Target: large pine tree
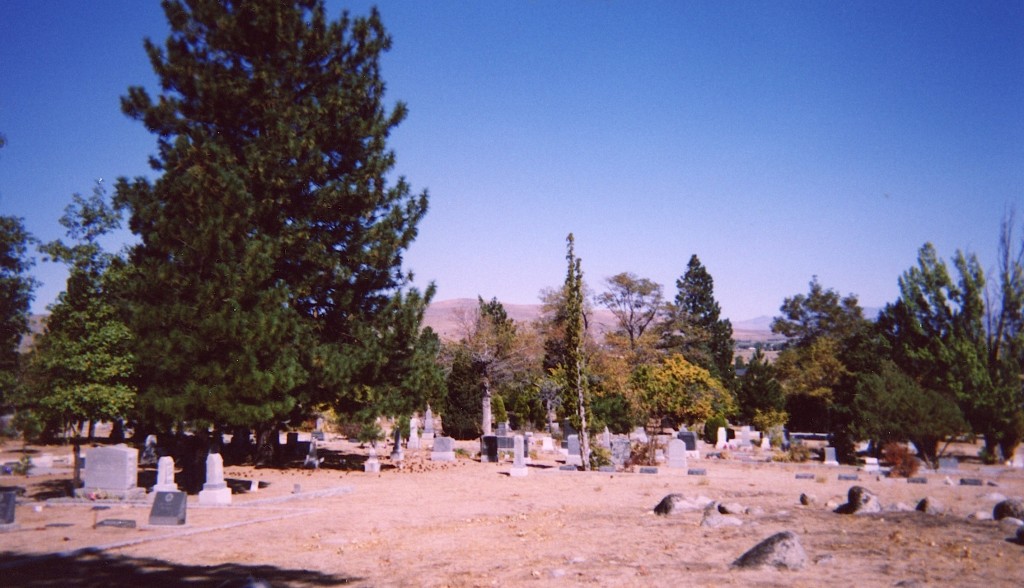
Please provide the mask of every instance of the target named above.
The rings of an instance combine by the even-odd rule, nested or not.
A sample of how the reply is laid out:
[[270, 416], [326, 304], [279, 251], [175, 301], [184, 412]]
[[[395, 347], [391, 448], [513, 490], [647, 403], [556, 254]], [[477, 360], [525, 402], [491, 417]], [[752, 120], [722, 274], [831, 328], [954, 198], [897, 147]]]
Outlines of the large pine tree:
[[734, 378], [732, 326], [729, 319], [722, 319], [719, 305], [714, 296], [714, 285], [713, 278], [696, 255], [692, 255], [683, 276], [675, 281], [678, 291], [673, 304], [669, 306], [669, 317], [664, 326], [663, 344], [666, 348], [682, 353], [687, 360], [706, 369], [727, 386], [732, 386]]
[[131, 229], [142, 238], [131, 259], [136, 267], [134, 324], [139, 342], [140, 403], [148, 419], [165, 427], [184, 420], [202, 425], [255, 426], [266, 430], [297, 410], [328, 401], [350, 412], [374, 405], [381, 410], [406, 409], [393, 392], [436, 389], [440, 379], [420, 373], [434, 368], [423, 358], [436, 350], [436, 338], [419, 330], [423, 310], [433, 292], [405, 291], [409, 278], [401, 268], [402, 256], [427, 208], [426, 192], [414, 196], [404, 178], [388, 183], [396, 158], [386, 145], [388, 134], [407, 114], [403, 103], [386, 110], [379, 60], [391, 43], [375, 10], [366, 18], [327, 20], [322, 0], [269, 1], [166, 0], [163, 5], [172, 31], [163, 48], [147, 40], [146, 49], [162, 87], [155, 101], [144, 88], [132, 87], [122, 102], [123, 110], [158, 136], [159, 150], [151, 165], [162, 174], [154, 183], [144, 179], [120, 180], [117, 197], [131, 209]]

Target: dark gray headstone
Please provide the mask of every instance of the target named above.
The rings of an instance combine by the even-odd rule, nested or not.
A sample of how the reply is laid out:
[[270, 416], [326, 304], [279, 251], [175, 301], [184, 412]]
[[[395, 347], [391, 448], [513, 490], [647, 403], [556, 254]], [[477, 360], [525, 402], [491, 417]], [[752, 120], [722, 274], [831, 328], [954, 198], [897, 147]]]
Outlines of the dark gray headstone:
[[288, 432], [286, 435], [286, 442], [288, 446], [293, 447], [298, 443], [298, 438], [299, 436], [297, 432]]
[[323, 443], [326, 439], [324, 431], [313, 431], [311, 434], [312, 439]]
[[496, 435], [497, 449], [500, 451], [514, 451], [514, 436], [506, 436]]
[[691, 468], [687, 470], [687, 475], [698, 476], [706, 476], [707, 474], [706, 469], [702, 468]]
[[639, 473], [644, 474], [658, 474], [658, 467], [654, 467], [644, 466], [639, 468]]
[[859, 481], [859, 477], [855, 474], [838, 474], [838, 480], [843, 481]]
[[815, 479], [815, 478], [814, 474], [808, 473], [797, 473], [795, 476], [796, 479], [807, 480], [811, 480]]
[[578, 466], [572, 465], [562, 465], [558, 467], [560, 471], [578, 471]]
[[911, 484], [927, 484], [927, 478], [921, 477], [910, 477], [912, 478], [908, 478], [907, 482]]
[[149, 517], [149, 525], [184, 525], [186, 521], [187, 503], [187, 495], [183, 492], [157, 492], [155, 496]]
[[14, 524], [15, 520], [16, 490], [0, 490], [0, 525], [9, 525]]
[[498, 452], [498, 438], [494, 435], [485, 435], [481, 437], [481, 462], [496, 463], [499, 461]]
[[960, 485], [967, 486], [982, 486], [984, 482], [980, 479], [974, 478], [960, 478]]
[[677, 434], [677, 438], [684, 442], [686, 451], [697, 451], [697, 436], [695, 432], [685, 431], [681, 431]]
[[944, 457], [938, 459], [939, 470], [946, 472], [951, 472], [959, 470], [959, 461], [954, 457]]

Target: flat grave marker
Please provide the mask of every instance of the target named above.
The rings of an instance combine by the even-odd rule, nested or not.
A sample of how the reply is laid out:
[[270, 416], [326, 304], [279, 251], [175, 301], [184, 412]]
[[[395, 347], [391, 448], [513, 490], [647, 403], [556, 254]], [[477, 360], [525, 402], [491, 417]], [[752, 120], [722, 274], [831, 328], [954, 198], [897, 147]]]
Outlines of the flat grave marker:
[[813, 480], [815, 479], [815, 475], [811, 473], [797, 473], [795, 476], [796, 479], [807, 480]]
[[703, 468], [691, 468], [687, 470], [687, 475], [694, 476], [707, 476], [707, 471]]
[[838, 480], [843, 481], [859, 481], [859, 477], [855, 474], [838, 474]]
[[963, 486], [983, 486], [983, 482], [981, 479], [973, 478], [961, 478], [959, 483]]
[[656, 467], [645, 466], [639, 468], [639, 473], [644, 474], [658, 474], [658, 468]]
[[908, 478], [907, 482], [911, 484], [927, 484], [927, 478], [923, 477], [911, 477], [909, 478]]

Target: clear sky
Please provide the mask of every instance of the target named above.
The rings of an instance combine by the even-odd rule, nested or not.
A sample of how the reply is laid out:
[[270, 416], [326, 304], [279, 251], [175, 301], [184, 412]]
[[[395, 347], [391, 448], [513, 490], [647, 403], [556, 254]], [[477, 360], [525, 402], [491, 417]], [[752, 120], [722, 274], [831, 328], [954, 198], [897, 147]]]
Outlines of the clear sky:
[[[626, 270], [662, 283], [670, 299], [692, 253], [697, 254], [715, 280], [715, 292], [725, 315], [737, 321], [776, 313], [784, 297], [805, 292], [813, 274], [827, 287], [859, 296], [864, 306], [877, 307], [896, 299], [898, 275], [914, 264], [919, 246], [930, 240], [947, 260], [958, 248], [976, 252], [987, 269], [993, 267], [1000, 221], [1010, 205], [1024, 215], [1024, 1], [878, 2], [565, 1], [537, 2], [377, 2], [395, 45], [382, 64], [390, 99], [407, 102], [411, 116], [391, 136], [400, 172], [417, 190], [429, 189], [431, 208], [405, 261], [420, 286], [435, 280], [439, 299], [493, 295], [508, 303], [535, 303], [540, 288], [558, 286], [565, 278], [565, 236], [574, 231], [586, 281], [599, 292], [605, 278]], [[146, 163], [156, 139], [120, 113], [119, 100], [129, 85], [155, 86], [155, 79], [141, 44], [145, 36], [162, 43], [168, 32], [159, 3], [132, 0], [5, 0], [0, 3], [0, 129], [9, 142], [0, 152], [0, 213], [24, 217], [28, 230], [44, 241], [63, 236], [57, 221], [73, 192], [90, 193], [95, 179], [151, 174]], [[35, 311], [42, 311], [64, 287], [62, 268], [39, 264]], [[366, 14], [371, 2], [329, 3], [329, 13]]]

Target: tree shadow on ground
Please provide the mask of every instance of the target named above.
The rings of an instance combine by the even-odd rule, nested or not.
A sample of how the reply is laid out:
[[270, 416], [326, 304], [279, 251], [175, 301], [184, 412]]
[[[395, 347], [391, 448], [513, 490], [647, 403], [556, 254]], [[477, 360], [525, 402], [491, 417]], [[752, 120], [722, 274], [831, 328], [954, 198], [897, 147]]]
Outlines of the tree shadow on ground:
[[300, 569], [285, 569], [267, 565], [249, 566], [231, 563], [214, 566], [186, 565], [150, 558], [137, 558], [106, 553], [89, 552], [70, 557], [40, 558], [14, 552], [1, 552], [0, 557], [0, 576], [5, 586], [64, 587], [72, 586], [89, 587], [154, 587], [207, 586], [217, 588], [237, 588], [268, 585], [273, 587], [330, 586], [344, 585], [360, 582], [360, 578], [341, 576]]

